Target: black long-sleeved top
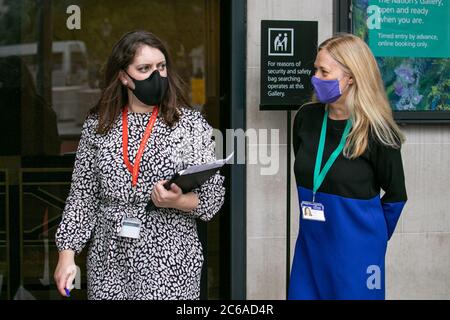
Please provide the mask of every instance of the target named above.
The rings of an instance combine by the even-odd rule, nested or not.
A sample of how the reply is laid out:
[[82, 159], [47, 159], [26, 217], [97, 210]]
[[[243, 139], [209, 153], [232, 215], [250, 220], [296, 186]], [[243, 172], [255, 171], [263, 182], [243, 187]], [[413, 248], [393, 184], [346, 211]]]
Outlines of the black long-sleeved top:
[[[398, 202], [407, 200], [401, 154], [399, 149], [383, 146], [379, 143], [376, 143], [374, 139], [370, 139], [369, 147], [361, 156], [354, 160], [346, 159], [341, 153], [331, 168], [318, 191], [356, 199], [369, 199], [379, 194], [382, 188], [385, 192], [381, 202]], [[293, 132], [293, 145], [296, 158], [294, 168], [297, 184], [307, 188], [312, 189], [315, 162], [325, 108], [322, 104], [307, 104], [300, 109], [295, 118]], [[346, 120], [335, 120], [328, 118], [326, 138], [322, 163], [322, 168], [339, 143], [346, 124]]]

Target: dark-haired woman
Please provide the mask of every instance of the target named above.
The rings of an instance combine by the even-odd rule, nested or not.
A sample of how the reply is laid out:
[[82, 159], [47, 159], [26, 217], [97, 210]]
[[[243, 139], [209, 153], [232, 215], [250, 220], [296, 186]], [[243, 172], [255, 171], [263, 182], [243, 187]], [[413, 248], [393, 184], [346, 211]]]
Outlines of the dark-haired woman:
[[[138, 31], [128, 33], [122, 37], [114, 47], [106, 65], [104, 86], [100, 100], [90, 113], [84, 124], [75, 162], [71, 188], [56, 236], [59, 258], [55, 274], [55, 279], [59, 292], [64, 296], [68, 295], [73, 277], [74, 258], [90, 239], [87, 265], [88, 299], [198, 299], [203, 258], [201, 245], [197, 235], [195, 219], [209, 220], [219, 211], [224, 199], [223, 177], [217, 174], [199, 188], [185, 194], [175, 184], [167, 191], [162, 184], [176, 172], [188, 166], [215, 160], [213, 142], [211, 138], [212, 129], [200, 113], [191, 110], [181, 88], [181, 81], [173, 70], [171, 59], [163, 43], [151, 33]], [[150, 212], [146, 212], [145, 206], [151, 199], [157, 208]]]

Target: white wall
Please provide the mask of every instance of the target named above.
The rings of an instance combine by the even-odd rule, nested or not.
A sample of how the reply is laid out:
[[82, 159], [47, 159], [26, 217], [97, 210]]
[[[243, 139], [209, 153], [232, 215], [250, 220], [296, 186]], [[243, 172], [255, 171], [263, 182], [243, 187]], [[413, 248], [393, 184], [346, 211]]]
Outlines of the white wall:
[[[259, 111], [260, 73], [260, 20], [302, 20], [319, 22], [319, 43], [332, 35], [332, 0], [247, 0], [247, 129], [280, 129], [279, 148], [279, 167], [278, 174], [269, 176], [260, 175], [263, 165], [247, 164], [247, 299], [285, 299], [286, 211], [286, 112], [274, 111]], [[386, 277], [387, 299], [450, 299], [450, 210], [447, 202], [450, 198], [450, 126], [409, 125], [403, 128], [408, 140], [403, 149], [403, 157], [409, 201], [406, 206], [396, 231], [389, 244], [386, 262], [387, 270]], [[298, 206], [294, 175], [291, 169], [292, 178], [291, 193], [291, 260], [298, 231]], [[248, 144], [248, 153], [257, 151], [258, 144]]]
[[410, 125], [402, 128], [408, 138], [402, 153], [407, 186], [408, 200], [396, 231], [389, 243], [386, 261], [387, 272], [386, 277], [387, 299], [450, 299], [450, 207], [448, 202], [450, 198], [450, 125]]

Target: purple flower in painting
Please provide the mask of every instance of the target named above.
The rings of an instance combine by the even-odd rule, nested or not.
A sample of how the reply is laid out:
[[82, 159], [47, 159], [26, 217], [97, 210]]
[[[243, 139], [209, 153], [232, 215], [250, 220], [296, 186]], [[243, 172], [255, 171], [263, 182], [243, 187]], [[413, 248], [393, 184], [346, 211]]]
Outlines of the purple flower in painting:
[[401, 82], [400, 81], [396, 81], [394, 84], [394, 90], [397, 95], [400, 96], [402, 95], [404, 88]]
[[419, 95], [419, 94], [416, 90], [412, 96], [411, 99], [412, 97], [412, 103], [415, 105], [419, 104], [423, 97], [423, 95]]
[[413, 66], [409, 63], [404, 63], [397, 67], [394, 71], [397, 76], [396, 80], [393, 85], [393, 88], [396, 95], [400, 97], [396, 105], [397, 110], [415, 110], [424, 96], [419, 94], [419, 85], [420, 73], [418, 68]]
[[395, 70], [396, 75], [404, 82], [409, 83], [413, 83], [415, 80], [414, 74], [414, 70], [408, 65], [405, 65], [403, 64], [398, 67]]

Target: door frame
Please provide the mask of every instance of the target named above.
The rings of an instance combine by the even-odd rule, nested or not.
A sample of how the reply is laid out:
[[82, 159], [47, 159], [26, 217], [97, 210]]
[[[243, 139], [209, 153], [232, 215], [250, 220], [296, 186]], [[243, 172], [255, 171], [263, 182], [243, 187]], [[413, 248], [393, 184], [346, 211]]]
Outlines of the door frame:
[[[222, 128], [231, 129], [241, 129], [246, 131], [246, 66], [247, 28], [246, 20], [247, 12], [247, 2], [240, 0], [221, 0], [221, 33], [220, 38], [221, 46], [221, 110]], [[226, 182], [229, 193], [226, 197], [225, 212], [229, 213], [229, 225], [223, 227], [223, 231], [229, 234], [229, 252], [224, 254], [229, 255], [229, 289], [229, 294], [225, 295], [234, 300], [242, 300], [246, 299], [246, 206], [246, 191], [247, 187], [246, 176], [246, 164], [232, 164], [227, 172], [228, 178]], [[235, 154], [237, 154], [237, 144], [233, 142]], [[225, 141], [227, 146], [231, 141]], [[227, 279], [226, 275], [222, 279]]]

